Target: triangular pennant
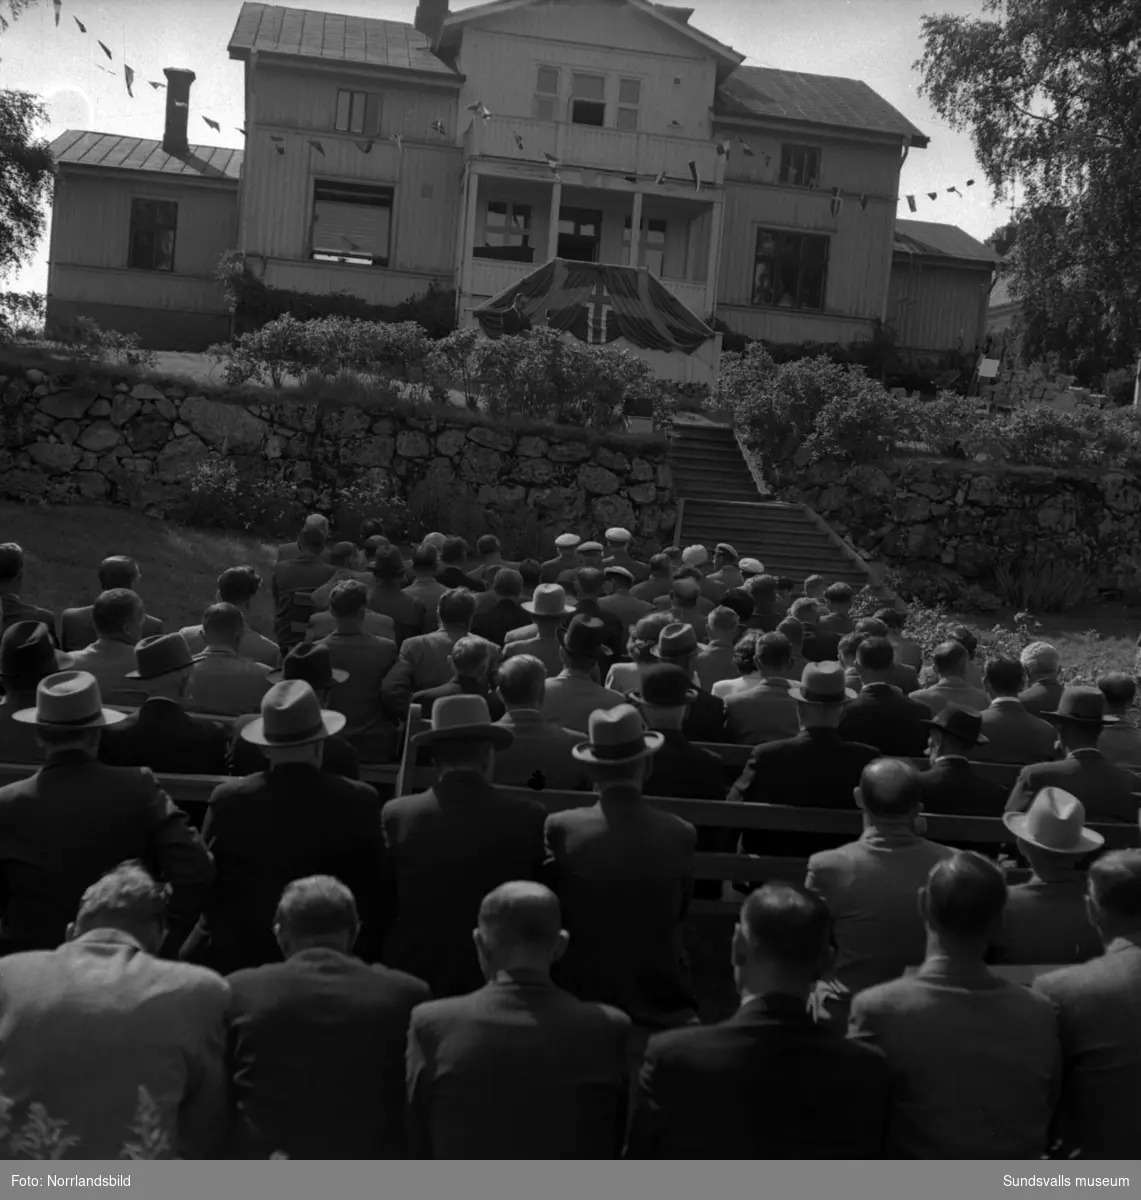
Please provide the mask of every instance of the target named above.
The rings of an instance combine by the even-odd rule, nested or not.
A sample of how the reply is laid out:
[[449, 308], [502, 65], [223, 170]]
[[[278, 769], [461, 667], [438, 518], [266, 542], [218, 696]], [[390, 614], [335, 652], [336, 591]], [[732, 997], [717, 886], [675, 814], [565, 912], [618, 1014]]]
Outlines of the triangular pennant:
[[275, 142], [275, 148], [278, 154], [283, 156], [285, 153], [285, 148], [284, 144], [279, 142]]
[[135, 77], [135, 72], [128, 65], [124, 64], [124, 76], [127, 90], [130, 97], [133, 98], [133, 85]]
[[928, 198], [933, 201], [938, 198], [938, 193], [934, 191], [927, 193]]
[[279, 155], [284, 155], [285, 152], [284, 139], [281, 135], [270, 135], [275, 148]]
[[723, 141], [716, 144], [716, 152], [719, 157], [729, 155], [731, 148], [731, 142], [728, 138]]
[[430, 127], [433, 131], [442, 136], [446, 136], [446, 129], [444, 123], [440, 120], [436, 120], [431, 123]]
[[671, 128], [675, 128], [680, 129], [685, 127], [680, 122], [675, 119], [670, 121], [669, 126]]
[[113, 77], [116, 77], [116, 73], [111, 69], [102, 64], [96, 63], [95, 66], [103, 72]]
[[398, 133], [392, 136], [392, 140], [397, 144], [398, 153], [402, 154], [403, 144], [402, 134]]
[[57, 28], [59, 27], [62, 7], [62, 0], [53, 0], [54, 14], [54, 23]]
[[947, 193], [952, 193], [958, 195], [962, 198], [962, 194], [959, 190], [957, 186], [952, 186], [947, 189]]
[[843, 201], [840, 187], [832, 187], [832, 196], [830, 202], [830, 211], [832, 216], [838, 216], [841, 210]]
[[913, 213], [917, 211], [916, 199], [914, 195], [909, 194], [905, 197], [910, 211]]
[[522, 135], [513, 131], [512, 135], [516, 145], [519, 150], [524, 150], [524, 141]]
[[87, 30], [85, 25], [78, 18], [73, 15], [73, 19], [78, 27], [81, 33], [86, 34]]
[[98, 41], [98, 44], [105, 54], [108, 59], [113, 61], [113, 56], [112, 52], [102, 41]]
[[859, 200], [861, 210], [866, 210], [869, 200], [868, 194], [861, 194]]
[[966, 187], [972, 187], [976, 184], [974, 179], [966, 180]]
[[744, 154], [750, 157], [754, 156], [754, 152], [750, 146], [743, 139], [739, 137], [738, 140]]
[[153, 81], [148, 81], [150, 86], [155, 90], [162, 89], [166, 89], [166, 84], [162, 82], [155, 81], [151, 80]]
[[235, 127], [237, 131], [243, 137], [247, 136], [245, 127], [244, 126], [240, 127]]
[[481, 101], [476, 101], [468, 104], [466, 107], [466, 111], [476, 114], [480, 112], [483, 106]]
[[309, 139], [308, 144], [324, 157], [325, 152], [322, 144], [319, 140], [313, 139]]
[[635, 175], [624, 175], [623, 179], [628, 182], [635, 185], [638, 183], [638, 177]]
[[203, 117], [204, 122], [212, 129], [217, 132], [220, 132], [221, 128], [220, 123], [208, 117], [204, 116]]
[[701, 180], [697, 164], [695, 160], [690, 160], [688, 164], [691, 176], [694, 181], [696, 191], [700, 191], [701, 185]]
[[661, 170], [655, 178], [654, 182], [656, 186], [662, 186], [665, 182], [667, 177], [665, 172]]
[[364, 142], [358, 141], [354, 143], [361, 152], [366, 155], [370, 153], [374, 145], [374, 141], [370, 139]]
[[485, 123], [489, 122], [492, 116], [491, 111], [484, 106], [481, 106], [480, 116]]

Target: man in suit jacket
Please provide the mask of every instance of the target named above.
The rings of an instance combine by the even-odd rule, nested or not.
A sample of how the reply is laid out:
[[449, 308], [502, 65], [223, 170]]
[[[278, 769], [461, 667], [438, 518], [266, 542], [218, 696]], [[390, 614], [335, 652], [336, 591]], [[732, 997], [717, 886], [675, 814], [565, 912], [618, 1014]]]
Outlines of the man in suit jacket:
[[510, 731], [514, 739], [510, 745], [496, 753], [493, 782], [502, 786], [529, 786], [541, 791], [545, 788], [563, 790], [579, 789], [585, 785], [585, 773], [571, 755], [572, 748], [583, 740], [584, 734], [545, 720], [541, 712], [546, 675], [545, 669], [539, 660], [529, 655], [516, 655], [506, 660], [498, 671], [498, 694], [507, 711], [496, 723]]
[[743, 632], [738, 614], [733, 608], [721, 605], [711, 611], [707, 620], [708, 641], [698, 652], [695, 661], [695, 675], [698, 686], [714, 695], [717, 683], [738, 679], [734, 656], [735, 647]]
[[619, 527], [610, 527], [605, 532], [605, 555], [602, 561], [603, 570], [613, 567], [624, 569], [631, 575], [634, 583], [644, 582], [649, 576], [650, 570], [647, 564], [635, 559], [630, 552], [630, 546], [633, 540], [631, 533], [626, 529]]
[[927, 729], [923, 722], [931, 717], [931, 710], [921, 703], [906, 696], [890, 682], [894, 667], [894, 650], [887, 637], [869, 637], [862, 641], [857, 651], [857, 668], [862, 686], [855, 700], [845, 708], [839, 728], [840, 735], [848, 740], [874, 746], [884, 754], [900, 757], [917, 757], [923, 755], [928, 739]]
[[[682, 731], [692, 742], [724, 743], [729, 740], [725, 725], [725, 708], [722, 701], [695, 683], [696, 694], [690, 704]], [[681, 668], [691, 680], [695, 677], [697, 655], [701, 647], [693, 625], [678, 621], [664, 627], [660, 632], [657, 645], [653, 652], [659, 660]]]
[[194, 660], [182, 634], [174, 633], [143, 639], [135, 649], [137, 668], [126, 677], [137, 681], [149, 697], [134, 715], [106, 730], [100, 739], [100, 759], [111, 766], [146, 767], [157, 773], [226, 775], [230, 733], [223, 724], [189, 716], [184, 708]]
[[319, 530], [323, 536], [322, 548], [319, 556], [327, 562], [328, 552], [325, 546], [329, 531], [329, 522], [327, 517], [318, 513], [314, 513], [307, 516], [299, 533], [298, 538], [291, 542], [279, 545], [276, 549], [276, 563], [282, 563], [295, 560], [306, 552], [303, 536], [305, 529], [313, 528]]
[[656, 554], [651, 557], [648, 564], [649, 574], [645, 580], [637, 583], [631, 590], [631, 597], [653, 604], [663, 596], [668, 596], [672, 588], [673, 580], [673, 566], [667, 554]]
[[1105, 726], [1097, 746], [1108, 760], [1119, 765], [1141, 770], [1141, 732], [1136, 723], [1134, 707], [1137, 691], [1137, 682], [1133, 676], [1124, 672], [1111, 672], [1097, 679], [1097, 686], [1105, 698], [1107, 715], [1118, 717], [1117, 724]]
[[541, 565], [541, 584], [556, 584], [559, 575], [565, 571], [577, 569], [578, 563], [577, 549], [582, 539], [574, 533], [567, 532], [555, 537], [556, 557], [543, 561]]
[[56, 616], [52, 611], [24, 601], [21, 597], [24, 582], [25, 558], [22, 548], [16, 543], [0, 543], [0, 635], [13, 624], [29, 620], [46, 625], [50, 632], [53, 643], [57, 643], [57, 627]]
[[1115, 719], [1106, 715], [1104, 695], [1095, 688], [1066, 688], [1056, 710], [1047, 716], [1058, 726], [1060, 743], [1067, 756], [1061, 761], [1027, 766], [1019, 775], [1006, 806], [1008, 811], [1023, 811], [1028, 807], [1033, 796], [1044, 787], [1058, 787], [1080, 800], [1090, 821], [1135, 823], [1138, 818], [1141, 787], [1137, 775], [1108, 761], [1098, 748], [1099, 737], [1105, 725], [1116, 723]]
[[[275, 639], [283, 654], [305, 639], [312, 607], [307, 598], [315, 590], [330, 580], [335, 575], [335, 568], [326, 560], [327, 525], [306, 523], [298, 539], [298, 553], [286, 559], [279, 558], [273, 569], [271, 588], [275, 610], [274, 625]], [[301, 596], [306, 597], [306, 603], [300, 605], [295, 602]]]
[[547, 677], [542, 712], [544, 719], [567, 728], [585, 730], [590, 714], [595, 710], [612, 708], [623, 702], [622, 694], [601, 685], [597, 680], [604, 675], [610, 656], [606, 643], [606, 626], [596, 618], [577, 614], [559, 634], [563, 668], [557, 675]]
[[430, 613], [423, 603], [403, 591], [407, 581], [407, 572], [399, 549], [393, 545], [379, 549], [372, 567], [373, 577], [368, 596], [369, 610], [389, 617], [393, 621], [395, 641], [398, 647], [410, 638], [430, 632], [436, 626], [434, 602]]
[[521, 608], [532, 618], [533, 624], [508, 633], [504, 645], [504, 659], [520, 653], [537, 658], [543, 663], [549, 678], [557, 676], [563, 669], [562, 648], [559, 634], [573, 616], [575, 610], [567, 601], [565, 589], [556, 584], [540, 584], [530, 600], [522, 602]]
[[755, 635], [753, 657], [759, 676], [751, 686], [743, 679], [740, 686], [724, 697], [727, 736], [738, 744], [757, 745], [795, 737], [799, 731], [798, 705], [791, 695], [793, 659], [791, 643], [779, 632]]
[[201, 962], [225, 973], [281, 960], [272, 932], [273, 916], [284, 887], [296, 877], [330, 873], [350, 887], [360, 907], [363, 924], [362, 956], [372, 961], [393, 908], [384, 886], [379, 798], [371, 786], [321, 771], [323, 741], [344, 727], [344, 715], [323, 709], [311, 686], [299, 679], [275, 683], [264, 699], [260, 717], [243, 728], [240, 736], [258, 745], [269, 760], [269, 770], [221, 784], [212, 794], [201, 836], [216, 860], [217, 878], [199, 925], [183, 947], [183, 959]]
[[1048, 713], [1056, 710], [1064, 690], [1058, 676], [1061, 668], [1060, 655], [1055, 647], [1045, 642], [1036, 642], [1024, 647], [1021, 656], [1021, 661], [1026, 673], [1028, 687], [1019, 696], [1026, 710], [1036, 716], [1044, 716]]
[[736, 1014], [720, 1024], [662, 1033], [650, 1039], [635, 1096], [626, 1156], [637, 1159], [874, 1159], [882, 1157], [889, 1110], [889, 1076], [882, 1053], [844, 1039], [843, 1031], [814, 1021], [808, 1006], [814, 983], [828, 973], [831, 960], [829, 911], [819, 899], [792, 884], [768, 883], [748, 897], [733, 935], [732, 959], [741, 1005]]
[[390, 716], [401, 719], [406, 716], [412, 695], [447, 683], [455, 676], [451, 656], [455, 643], [470, 632], [476, 604], [475, 596], [466, 589], [450, 589], [439, 598], [439, 628], [434, 632], [408, 639], [401, 645], [398, 658], [383, 679], [381, 693]]
[[876, 611], [874, 616], [887, 627], [889, 640], [893, 643], [897, 663], [908, 666], [917, 672], [923, 667], [923, 651], [919, 643], [905, 637], [904, 632], [907, 613], [894, 607], [886, 607]]
[[[263, 664], [273, 671], [281, 666], [281, 653], [276, 643], [254, 630], [251, 625], [252, 602], [262, 587], [262, 578], [252, 566], [239, 566], [225, 569], [218, 578], [216, 598], [218, 602], [232, 605], [242, 612], [245, 622], [245, 628], [237, 648], [239, 656]], [[192, 654], [197, 655], [204, 651], [207, 644], [202, 624], [184, 627], [181, 631]]]
[[850, 615], [853, 598], [853, 591], [849, 584], [837, 582], [826, 588], [823, 596], [829, 610], [820, 618], [819, 625], [820, 634], [844, 636], [855, 631], [855, 623]]
[[125, 589], [114, 589], [100, 594], [93, 606], [93, 616], [98, 636], [91, 645], [70, 655], [70, 668], [90, 673], [96, 680], [105, 702], [132, 701], [139, 691], [128, 677], [137, 667], [134, 649], [141, 638], [144, 612], [143, 603], [136, 593]]
[[999, 656], [988, 661], [983, 682], [991, 703], [982, 713], [982, 732], [987, 741], [972, 752], [976, 761], [1026, 765], [1031, 763], [1051, 761], [1056, 755], [1057, 732], [1049, 722], [1028, 712], [1019, 698], [1026, 674], [1020, 661], [1011, 657]]
[[[853, 796], [865, 765], [881, 755], [875, 747], [845, 740], [838, 731], [845, 704], [855, 699], [855, 693], [844, 686], [843, 668], [837, 663], [808, 664], [799, 685], [790, 692], [797, 703], [801, 731], [796, 737], [757, 746], [728, 797], [729, 801], [855, 810]], [[834, 835], [794, 834], [766, 831], [746, 831], [741, 839], [744, 852], [756, 854], [779, 854], [802, 857], [843, 843]]]
[[604, 567], [603, 574], [611, 590], [598, 601], [600, 609], [618, 618], [622, 625], [622, 633], [621, 646], [624, 651], [632, 627], [643, 617], [654, 611], [653, 605], [648, 601], [637, 599], [631, 593], [635, 580], [634, 574], [629, 568], [618, 565]]
[[454, 676], [444, 684], [412, 694], [412, 704], [419, 706], [422, 718], [428, 719], [436, 700], [453, 695], [475, 695], [481, 697], [487, 704], [493, 720], [501, 718], [505, 711], [502, 703], [492, 690], [491, 680], [498, 656], [498, 649], [494, 644], [475, 635], [468, 635], [458, 639], [452, 647], [450, 659]]
[[1132, 849], [1107, 853], [1091, 865], [1088, 882], [1090, 915], [1102, 938], [1104, 953], [1088, 962], [1038, 977], [1033, 986], [1034, 992], [1048, 1000], [1059, 1012], [1065, 1071], [1061, 1110], [1064, 1140], [1068, 1148], [1079, 1150], [1083, 1160], [1135, 1159], [1141, 1140], [1141, 1111], [1134, 1100], [1137, 1077], [1141, 1069], [1141, 851]]
[[383, 808], [383, 833], [395, 879], [399, 913], [382, 957], [387, 964], [426, 980], [435, 996], [457, 995], [479, 986], [480, 972], [470, 934], [483, 897], [504, 882], [539, 878], [542, 862], [542, 829], [545, 811], [535, 800], [507, 796], [493, 788], [495, 752], [512, 745], [512, 731], [491, 722], [486, 702], [479, 696], [457, 695], [442, 698], [433, 705], [430, 729], [413, 737], [413, 747], [430, 749], [439, 774], [435, 786], [424, 792], [391, 799]]
[[864, 989], [895, 978], [924, 961], [926, 931], [914, 899], [933, 866], [954, 851], [924, 838], [917, 830], [923, 803], [918, 773], [910, 764], [884, 757], [865, 766], [855, 798], [864, 818], [864, 832], [858, 840], [836, 849], [819, 852], [809, 859], [805, 886], [824, 900], [833, 919], [836, 956], [832, 977], [840, 989], [830, 1013], [843, 1028], [851, 997]]
[[880, 638], [888, 640], [893, 652], [892, 668], [883, 681], [896, 688], [906, 696], [910, 696], [920, 688], [918, 673], [915, 668], [898, 660], [895, 646], [888, 637], [888, 626], [878, 618], [864, 617], [856, 621], [854, 632], [870, 638]]
[[1078, 867], [1105, 844], [1101, 834], [1084, 828], [1084, 808], [1078, 800], [1057, 788], [1046, 788], [1035, 797], [1026, 813], [1005, 813], [1003, 822], [1017, 838], [1019, 850], [1034, 872], [1028, 881], [1010, 888], [1003, 919], [1002, 933], [995, 960], [1007, 964], [1041, 965], [1083, 962], [1096, 956], [1101, 948], [1099, 936], [1089, 917], [1085, 876]]
[[407, 1149], [403, 1074], [411, 1010], [430, 996], [426, 983], [398, 971], [367, 965], [352, 952], [361, 928], [353, 893], [343, 884], [330, 876], [313, 876], [288, 883], [277, 907], [273, 930], [284, 961], [235, 972], [230, 977], [230, 1067], [234, 1117], [231, 1152], [236, 1157], [265, 1160], [278, 1151], [293, 1159], [381, 1159], [406, 1157]]
[[473, 592], [483, 592], [485, 588], [484, 584], [465, 573], [464, 569], [469, 553], [469, 546], [462, 537], [447, 537], [439, 550], [439, 565], [436, 572], [436, 580], [447, 589], [463, 588]]
[[407, 1055], [407, 1088], [412, 1157], [442, 1159], [608, 1159], [620, 1154], [627, 1100], [626, 1055], [631, 1023], [626, 1015], [610, 1006], [582, 1001], [552, 983], [551, 966], [565, 951], [569, 936], [562, 930], [558, 899], [539, 883], [507, 882], [487, 896], [480, 907], [474, 941], [486, 985], [471, 994], [422, 1004], [413, 1012]]
[[104, 709], [93, 677], [83, 672], [64, 672], [45, 677], [37, 687], [37, 708], [14, 713], [17, 722], [33, 725], [46, 753], [46, 764], [35, 775], [0, 788], [0, 952], [58, 947], [85, 889], [112, 867], [130, 858], [154, 863], [162, 880], [172, 886], [170, 932], [173, 940], [184, 936], [198, 916], [214, 877], [213, 865], [200, 839], [147, 769], [117, 768], [100, 763], [97, 758], [101, 730], [125, 719], [124, 714]]
[[605, 630], [603, 640], [612, 661], [620, 658], [625, 654], [627, 631], [621, 618], [616, 614], [602, 607], [601, 602], [605, 595], [606, 580], [603, 571], [588, 567], [580, 569], [576, 578], [576, 613], [601, 621]]
[[473, 618], [472, 629], [475, 634], [499, 646], [503, 646], [508, 631], [530, 625], [531, 619], [521, 606], [523, 584], [522, 577], [517, 570], [504, 567], [496, 572], [491, 587], [494, 602], [486, 611]]
[[981, 730], [982, 722], [980, 713], [951, 704], [941, 709], [935, 717], [925, 723], [930, 735], [929, 750], [930, 768], [919, 775], [923, 806], [926, 812], [951, 815], [1000, 816], [1005, 806], [1005, 793], [1001, 786], [983, 775], [972, 765], [967, 756], [980, 744], [986, 745]]
[[1049, 1146], [1050, 1127], [1062, 1079], [1062, 1058], [1057, 1016], [1049, 1003], [1023, 986], [1004, 981], [985, 968], [984, 957], [1000, 926], [1007, 888], [999, 867], [978, 854], [958, 852], [934, 864], [919, 900], [928, 932], [926, 960], [914, 976], [884, 983], [859, 993], [853, 1000], [849, 1035], [882, 1048], [894, 1083], [886, 1158], [1035, 1160], [1044, 1156]]
[[[93, 605], [82, 607], [65, 609], [60, 617], [61, 640], [62, 649], [68, 653], [84, 649], [96, 641], [100, 637], [93, 618]], [[98, 577], [101, 593], [117, 589], [124, 589], [137, 593], [141, 571], [135, 560], [126, 556], [112, 556], [103, 560], [98, 570]], [[141, 634], [144, 638], [156, 636], [164, 632], [163, 621], [144, 612]]]
[[968, 651], [959, 641], [949, 641], [939, 646], [933, 654], [933, 664], [938, 676], [937, 682], [930, 687], [912, 693], [912, 699], [925, 705], [935, 716], [943, 708], [950, 704], [980, 712], [988, 706], [989, 700], [985, 693], [967, 683], [964, 677], [970, 663]]
[[[263, 663], [242, 657], [239, 650], [245, 631], [245, 618], [240, 608], [226, 603], [216, 603], [204, 611], [202, 627], [207, 649], [196, 657], [187, 698], [188, 707], [202, 712], [237, 717], [258, 712], [262, 699], [269, 687], [270, 668]], [[296, 639], [290, 646], [305, 639]]]
[[561, 901], [571, 944], [554, 977], [577, 997], [622, 1008], [643, 1031], [670, 1028], [695, 1020], [696, 1012], [681, 928], [692, 895], [696, 833], [692, 825], [645, 803], [644, 796], [650, 758], [665, 742], [661, 733], [647, 731], [635, 707], [624, 705], [591, 714], [587, 740], [572, 752], [594, 781], [599, 794], [596, 805], [556, 813], [547, 818], [545, 832], [547, 875]]
[[[63, 1122], [62, 1137], [75, 1139], [62, 1157], [110, 1162], [123, 1157], [209, 1159], [222, 1156], [226, 1121], [225, 1024], [229, 990], [224, 980], [210, 971], [157, 957], [167, 936], [166, 893], [141, 866], [125, 862], [91, 884], [83, 893], [62, 945], [5, 957], [0, 972], [0, 1069], [5, 1097], [21, 1115], [33, 1104], [43, 1105], [48, 1118]], [[143, 1146], [139, 1118], [155, 1123], [164, 1146]]]
[[19, 763], [42, 763], [44, 759], [43, 745], [36, 739], [33, 727], [13, 719], [14, 713], [34, 706], [36, 693], [40, 680], [70, 666], [70, 657], [55, 649], [50, 630], [43, 622], [25, 621], [8, 626], [0, 640], [0, 762]]

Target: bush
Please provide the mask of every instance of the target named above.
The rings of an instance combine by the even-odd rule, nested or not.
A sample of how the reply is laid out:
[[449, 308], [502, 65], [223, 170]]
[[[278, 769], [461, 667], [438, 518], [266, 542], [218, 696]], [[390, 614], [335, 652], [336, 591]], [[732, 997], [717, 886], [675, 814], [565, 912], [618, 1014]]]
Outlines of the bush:
[[335, 492], [333, 521], [339, 537], [358, 542], [363, 524], [371, 519], [382, 522], [384, 534], [392, 541], [402, 541], [408, 536], [409, 514], [404, 500], [396, 495], [390, 482], [362, 479], [346, 487], [339, 487]]
[[139, 369], [154, 369], [157, 365], [157, 355], [154, 351], [142, 348], [138, 334], [123, 334], [113, 330], [103, 330], [93, 319], [81, 317], [72, 325], [60, 331], [60, 338], [69, 348], [72, 357], [89, 362], [115, 366], [124, 366]]
[[1097, 576], [1088, 563], [1059, 556], [1056, 551], [1037, 547], [1024, 557], [1013, 562], [1004, 561], [997, 564], [994, 573], [994, 582], [998, 594], [1007, 605], [1042, 613], [1065, 612], [1088, 605], [1097, 599], [1098, 591]]
[[905, 401], [897, 402], [899, 410], [906, 415], [900, 429], [906, 429], [906, 438], [923, 446], [932, 454], [944, 457], [959, 457], [970, 452], [968, 446], [977, 449], [982, 441], [993, 438], [996, 432], [994, 419], [979, 411], [980, 402], [949, 391], [941, 391], [933, 400]]
[[297, 488], [280, 474], [267, 476], [261, 464], [246, 463], [233, 457], [212, 456], [193, 466], [187, 481], [187, 492], [182, 502], [171, 515], [184, 524], [223, 529], [240, 529], [270, 536], [286, 536], [304, 516], [304, 509], [297, 497]]
[[46, 298], [39, 293], [0, 292], [0, 339], [12, 340], [38, 334], [42, 325], [46, 310]]

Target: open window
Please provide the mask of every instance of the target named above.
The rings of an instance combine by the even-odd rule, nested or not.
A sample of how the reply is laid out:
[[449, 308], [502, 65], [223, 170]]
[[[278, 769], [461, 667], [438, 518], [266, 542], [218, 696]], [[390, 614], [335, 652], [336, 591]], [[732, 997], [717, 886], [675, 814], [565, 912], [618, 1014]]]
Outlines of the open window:
[[792, 144], [782, 144], [779, 183], [793, 186], [810, 187], [819, 183], [821, 150], [817, 147]]
[[559, 213], [558, 257], [570, 260], [597, 263], [600, 259], [602, 211], [563, 206]]
[[174, 267], [178, 206], [175, 201], [134, 197], [131, 203], [128, 258], [128, 268], [172, 272]]
[[572, 89], [570, 103], [570, 121], [575, 124], [601, 127], [605, 125], [606, 105], [606, 78], [601, 76], [573, 73], [572, 78]]

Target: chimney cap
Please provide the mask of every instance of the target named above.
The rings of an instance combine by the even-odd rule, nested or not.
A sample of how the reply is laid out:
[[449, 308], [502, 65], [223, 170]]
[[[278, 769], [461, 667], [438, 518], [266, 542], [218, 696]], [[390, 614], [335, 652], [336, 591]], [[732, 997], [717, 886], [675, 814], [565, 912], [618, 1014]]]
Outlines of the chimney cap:
[[195, 83], [196, 77], [195, 72], [189, 69], [172, 67], [163, 68], [163, 73], [169, 81], [177, 80], [184, 80], [189, 84]]

